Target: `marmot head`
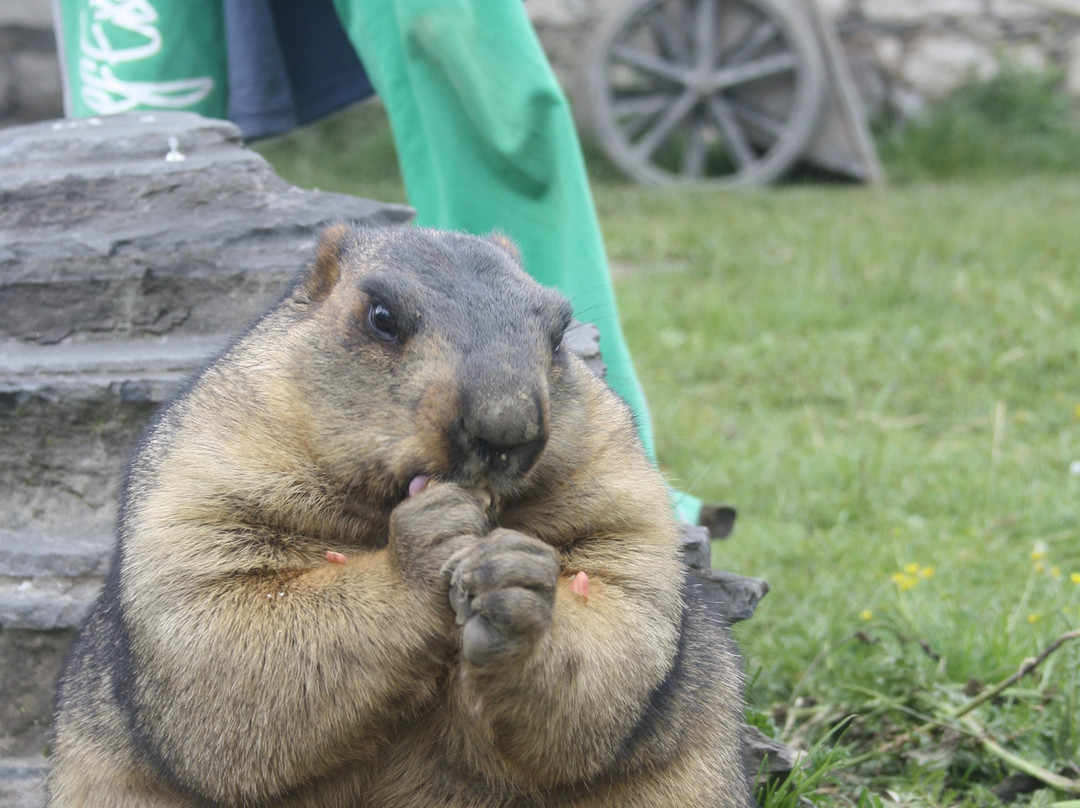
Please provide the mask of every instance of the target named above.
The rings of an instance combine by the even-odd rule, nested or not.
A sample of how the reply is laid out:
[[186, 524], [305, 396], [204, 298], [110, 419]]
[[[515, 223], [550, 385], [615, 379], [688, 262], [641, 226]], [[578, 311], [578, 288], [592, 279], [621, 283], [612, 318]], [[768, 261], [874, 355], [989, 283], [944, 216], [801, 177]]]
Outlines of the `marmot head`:
[[568, 360], [560, 346], [571, 317], [571, 305], [561, 295], [536, 283], [523, 271], [516, 248], [501, 235], [485, 238], [415, 228], [361, 229], [340, 225], [322, 232], [314, 260], [301, 275], [284, 305], [296, 316], [304, 348], [291, 370], [308, 416], [311, 449], [325, 472], [383, 498], [402, 499], [418, 474], [470, 487], [483, 485], [504, 496], [519, 489], [545, 450], [553, 423], [553, 390], [566, 379]]

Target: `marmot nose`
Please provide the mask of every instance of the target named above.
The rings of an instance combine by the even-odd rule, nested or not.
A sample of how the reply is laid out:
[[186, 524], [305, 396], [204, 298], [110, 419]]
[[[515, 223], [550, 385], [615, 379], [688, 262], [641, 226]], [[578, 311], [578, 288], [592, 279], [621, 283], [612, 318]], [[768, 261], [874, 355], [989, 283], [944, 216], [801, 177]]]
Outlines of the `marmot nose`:
[[542, 397], [520, 391], [510, 395], [479, 401], [474, 398], [466, 412], [463, 425], [471, 454], [491, 471], [516, 475], [525, 473], [532, 467], [545, 448], [548, 436], [547, 413]]
[[491, 470], [497, 472], [510, 472], [514, 474], [522, 474], [531, 469], [545, 447], [547, 438], [545, 434], [536, 439], [511, 445], [501, 445], [481, 439], [473, 438], [474, 450], [482, 462]]

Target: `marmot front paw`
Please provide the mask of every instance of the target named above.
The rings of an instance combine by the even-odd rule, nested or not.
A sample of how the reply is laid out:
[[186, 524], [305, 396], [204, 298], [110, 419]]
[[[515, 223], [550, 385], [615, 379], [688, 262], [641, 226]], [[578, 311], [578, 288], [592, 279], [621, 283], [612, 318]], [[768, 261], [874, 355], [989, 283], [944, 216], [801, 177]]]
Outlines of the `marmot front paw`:
[[393, 510], [390, 521], [390, 545], [398, 561], [398, 566], [406, 576], [438, 581], [441, 567], [455, 552], [470, 545], [489, 531], [490, 525], [485, 502], [472, 493], [454, 484], [442, 483], [419, 488]]
[[449, 596], [458, 624], [462, 626], [462, 651], [466, 660], [475, 665], [484, 665], [513, 656], [531, 646], [551, 625], [559, 565], [555, 550], [549, 545], [516, 531], [499, 529], [475, 544], [457, 551], [444, 565], [443, 574], [450, 582]]

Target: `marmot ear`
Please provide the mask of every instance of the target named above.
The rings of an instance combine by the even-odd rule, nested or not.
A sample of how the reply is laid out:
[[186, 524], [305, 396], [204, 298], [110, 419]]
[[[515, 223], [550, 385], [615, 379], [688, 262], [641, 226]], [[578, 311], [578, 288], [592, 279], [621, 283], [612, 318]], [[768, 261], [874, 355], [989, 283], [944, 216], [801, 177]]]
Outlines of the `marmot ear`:
[[325, 298], [335, 286], [340, 276], [340, 262], [346, 239], [352, 231], [347, 224], [336, 224], [322, 230], [318, 237], [314, 260], [307, 265], [298, 280], [294, 293], [297, 298], [305, 302], [317, 302]]
[[518, 245], [507, 236], [495, 230], [487, 237], [487, 241], [494, 244], [502, 249], [506, 252], [519, 264], [523, 262], [523, 257]]

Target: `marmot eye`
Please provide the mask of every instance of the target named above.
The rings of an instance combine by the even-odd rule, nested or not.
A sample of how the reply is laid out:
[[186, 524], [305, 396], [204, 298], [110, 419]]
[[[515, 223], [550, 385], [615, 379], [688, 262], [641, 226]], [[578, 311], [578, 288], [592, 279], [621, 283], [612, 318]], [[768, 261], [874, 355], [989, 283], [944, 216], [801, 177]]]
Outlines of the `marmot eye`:
[[368, 324], [375, 336], [384, 341], [395, 342], [399, 339], [399, 330], [396, 318], [386, 305], [375, 299], [371, 304], [368, 313]]
[[565, 336], [570, 324], [569, 319], [558, 327], [551, 335], [551, 346], [553, 355], [558, 355], [561, 351]]

